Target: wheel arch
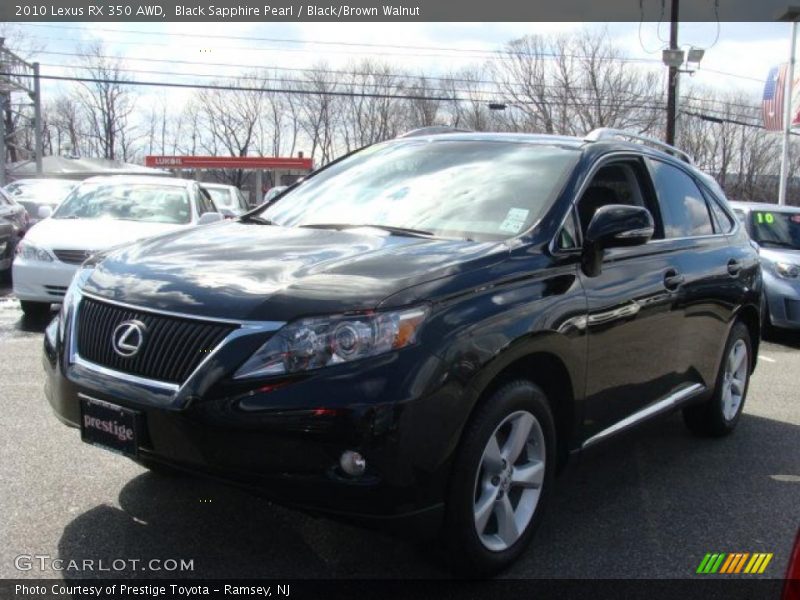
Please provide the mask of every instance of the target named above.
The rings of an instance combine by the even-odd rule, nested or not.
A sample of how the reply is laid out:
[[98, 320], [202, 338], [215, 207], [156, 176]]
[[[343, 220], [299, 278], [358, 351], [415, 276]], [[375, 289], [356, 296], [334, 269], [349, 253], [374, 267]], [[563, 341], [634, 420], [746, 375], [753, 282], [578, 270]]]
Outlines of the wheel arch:
[[751, 305], [743, 305], [737, 312], [735, 316], [734, 322], [740, 321], [747, 327], [750, 335], [753, 358], [751, 366], [751, 372], [755, 369], [757, 361], [758, 353], [761, 337], [761, 311], [757, 308]]
[[575, 431], [577, 408], [577, 391], [581, 391], [576, 384], [580, 376], [575, 373], [575, 367], [570, 368], [570, 361], [558, 353], [542, 347], [531, 349], [525, 353], [515, 353], [500, 364], [495, 364], [486, 369], [475, 385], [476, 399], [466, 423], [472, 419], [478, 407], [506, 382], [519, 378], [528, 380], [542, 388], [552, 412], [556, 429], [558, 463], [561, 468], [566, 462]]

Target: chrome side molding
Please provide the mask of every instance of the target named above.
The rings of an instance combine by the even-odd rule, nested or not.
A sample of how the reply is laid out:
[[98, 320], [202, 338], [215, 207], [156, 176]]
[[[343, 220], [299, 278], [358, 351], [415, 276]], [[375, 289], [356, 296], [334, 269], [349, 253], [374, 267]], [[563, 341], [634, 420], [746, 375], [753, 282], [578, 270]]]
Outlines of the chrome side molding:
[[683, 388], [656, 402], [645, 407], [585, 440], [581, 446], [581, 451], [593, 445], [627, 429], [643, 421], [677, 407], [685, 401], [706, 390], [704, 385], [696, 383]]

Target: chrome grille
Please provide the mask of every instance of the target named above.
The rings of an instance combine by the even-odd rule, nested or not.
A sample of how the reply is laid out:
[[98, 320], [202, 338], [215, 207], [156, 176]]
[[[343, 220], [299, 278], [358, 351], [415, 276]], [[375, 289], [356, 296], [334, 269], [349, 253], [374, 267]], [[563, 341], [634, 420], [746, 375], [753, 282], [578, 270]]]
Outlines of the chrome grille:
[[81, 265], [92, 253], [92, 251], [86, 250], [71, 250], [57, 249], [52, 251], [57, 259], [62, 262], [70, 264], [74, 264]]
[[[227, 335], [237, 328], [233, 325], [185, 318], [119, 306], [83, 296], [79, 306], [76, 324], [77, 353], [85, 360], [119, 371], [161, 381], [179, 384], [186, 380], [208, 354], [215, 349]], [[116, 353], [113, 347], [112, 335], [119, 324], [133, 319], [144, 324], [147, 329], [140, 350], [134, 356], [124, 357]]]

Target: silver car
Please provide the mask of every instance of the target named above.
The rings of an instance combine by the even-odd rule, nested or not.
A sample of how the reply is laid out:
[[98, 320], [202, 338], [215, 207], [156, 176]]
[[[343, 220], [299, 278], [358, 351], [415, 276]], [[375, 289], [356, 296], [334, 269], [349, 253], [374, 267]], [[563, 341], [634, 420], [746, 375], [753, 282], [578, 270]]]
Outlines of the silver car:
[[792, 329], [800, 329], [800, 207], [748, 202], [730, 202], [731, 207], [745, 226], [751, 238], [758, 246], [763, 271], [765, 298], [763, 305], [763, 317], [765, 326]]

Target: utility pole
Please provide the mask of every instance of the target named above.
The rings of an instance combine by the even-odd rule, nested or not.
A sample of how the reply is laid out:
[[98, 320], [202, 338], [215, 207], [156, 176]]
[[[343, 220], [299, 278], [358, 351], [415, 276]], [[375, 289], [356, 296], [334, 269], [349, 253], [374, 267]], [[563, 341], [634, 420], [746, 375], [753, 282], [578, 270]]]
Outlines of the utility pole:
[[38, 62], [33, 62], [34, 84], [34, 89], [31, 98], [33, 100], [34, 116], [34, 144], [35, 160], [36, 176], [41, 177], [43, 172], [42, 157], [43, 152], [42, 135], [41, 98], [40, 75], [40, 66]]
[[793, 118], [794, 118], [792, 102], [794, 84], [798, 22], [800, 15], [800, 9], [791, 6], [781, 20], [788, 20], [792, 22], [789, 62], [785, 81], [783, 115], [783, 129], [782, 152], [779, 185], [778, 204], [783, 206], [786, 202], [789, 174], [790, 150], [790, 140]]
[[[677, 113], [678, 97], [679, 71], [679, 66], [670, 65], [668, 72], [667, 122], [666, 125], [666, 144], [675, 145]], [[670, 33], [670, 50], [675, 51], [679, 50], [678, 39], [679, 0], [671, 0]]]
[[[41, 97], [38, 63], [30, 64], [5, 47], [4, 38], [0, 37], [0, 91], [0, 185], [7, 183], [9, 176], [13, 176], [12, 168], [7, 162], [9, 155], [13, 161], [17, 157], [16, 168], [34, 162], [36, 177], [42, 176], [42, 142]], [[27, 129], [33, 126], [33, 148], [20, 145], [17, 141], [21, 129]], [[25, 101], [19, 99], [19, 94], [24, 94]], [[33, 119], [29, 111], [32, 105], [33, 111]], [[19, 124], [18, 129], [14, 121], [14, 116]], [[18, 160], [21, 153], [25, 160]]]

